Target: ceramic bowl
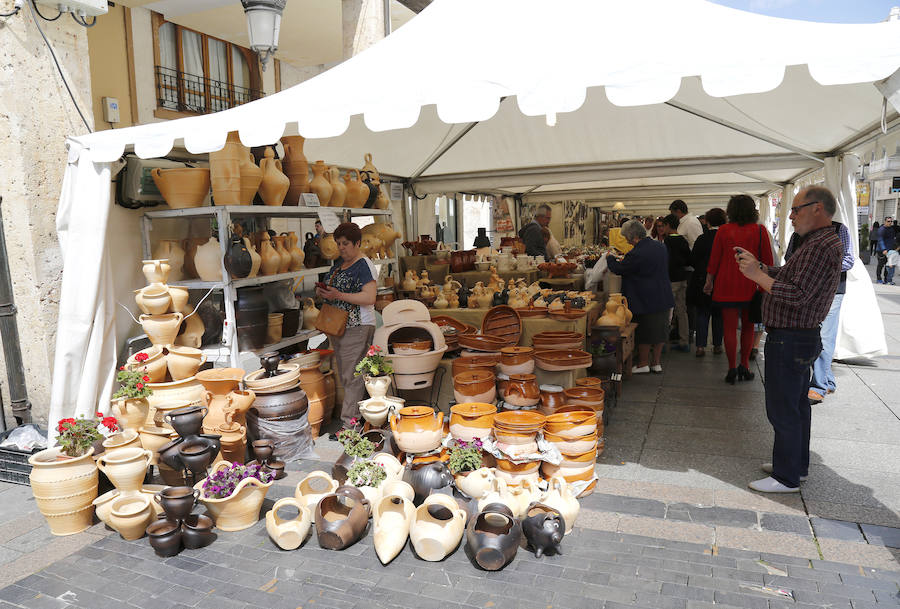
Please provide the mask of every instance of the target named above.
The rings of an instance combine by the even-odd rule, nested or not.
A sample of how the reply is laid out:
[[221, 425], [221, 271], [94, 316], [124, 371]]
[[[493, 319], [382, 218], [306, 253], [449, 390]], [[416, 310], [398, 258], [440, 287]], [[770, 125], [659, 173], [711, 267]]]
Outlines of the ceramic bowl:
[[598, 437], [596, 430], [592, 433], [587, 435], [572, 438], [547, 432], [544, 432], [544, 439], [555, 445], [558, 450], [564, 455], [575, 454], [581, 454], [596, 449]]
[[432, 340], [420, 340], [418, 341], [411, 341], [407, 342], [391, 343], [390, 346], [393, 352], [398, 355], [414, 355], [424, 353], [430, 351], [432, 347]]

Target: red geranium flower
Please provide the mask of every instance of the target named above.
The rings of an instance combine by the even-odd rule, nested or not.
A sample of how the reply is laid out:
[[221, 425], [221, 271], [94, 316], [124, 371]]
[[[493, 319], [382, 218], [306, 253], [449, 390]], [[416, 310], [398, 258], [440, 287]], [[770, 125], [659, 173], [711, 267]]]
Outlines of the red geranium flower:
[[142, 380], [145, 382], [149, 382], [150, 380], [149, 376], [146, 376], [146, 375], [142, 377]]
[[123, 365], [121, 366], [120, 366], [119, 370], [120, 370], [124, 371], [125, 370], [125, 366]]
[[135, 387], [139, 390], [143, 389], [144, 385], [144, 384], [139, 382], [137, 383], [136, 383]]
[[137, 354], [136, 353], [135, 360], [138, 362], [143, 362], [148, 360], [149, 358], [148, 354], [144, 353], [145, 352], [141, 352]]

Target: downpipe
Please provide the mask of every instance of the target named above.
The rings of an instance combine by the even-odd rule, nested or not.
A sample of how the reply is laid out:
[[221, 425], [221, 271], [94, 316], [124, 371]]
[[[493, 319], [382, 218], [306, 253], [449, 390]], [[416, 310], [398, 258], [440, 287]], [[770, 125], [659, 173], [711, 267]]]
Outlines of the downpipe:
[[[24, 366], [21, 352], [14, 300], [2, 214], [2, 197], [0, 197], [0, 338], [2, 342], [8, 381], [12, 413], [18, 424], [31, 422], [31, 404], [27, 396]], [[0, 423], [5, 432], [7, 428], [5, 412], [0, 411]]]

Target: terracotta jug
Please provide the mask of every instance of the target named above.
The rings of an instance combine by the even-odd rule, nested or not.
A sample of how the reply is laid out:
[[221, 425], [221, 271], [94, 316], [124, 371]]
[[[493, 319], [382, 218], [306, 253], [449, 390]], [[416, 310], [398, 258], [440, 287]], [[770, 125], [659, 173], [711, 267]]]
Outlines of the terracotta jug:
[[273, 246], [268, 233], [262, 235], [260, 252], [261, 260], [260, 274], [264, 276], [276, 274], [281, 263], [281, 256]]
[[312, 298], [309, 297], [304, 300], [303, 319], [303, 328], [306, 330], [310, 330], [315, 329], [315, 323], [319, 313]]
[[550, 478], [548, 490], [541, 500], [543, 504], [558, 511], [561, 515], [565, 523], [565, 535], [569, 534], [573, 529], [580, 507], [578, 500], [572, 494], [568, 484], [562, 476], [554, 476]]
[[252, 244], [249, 237], [243, 237], [243, 241], [246, 248], [251, 257], [251, 269], [248, 277], [256, 277], [259, 272], [262, 260], [261, 257]]
[[351, 172], [356, 170], [349, 170], [342, 176], [346, 191], [344, 206], [349, 208], [353, 208], [357, 207], [356, 202], [358, 198], [358, 193], [353, 181]]
[[178, 240], [161, 240], [153, 251], [153, 259], [167, 259], [170, 268], [168, 280], [173, 282], [181, 280], [183, 276], [183, 268], [185, 256], [185, 252]]
[[263, 172], [255, 163], [254, 157], [248, 149], [240, 164], [241, 186], [240, 205], [252, 205], [255, 196], [263, 179]]
[[627, 324], [631, 322], [633, 315], [628, 306], [627, 298], [620, 293], [610, 293], [610, 300], [614, 301], [621, 305], [623, 309], [622, 314], [624, 319], [624, 323]]
[[284, 151], [282, 162], [283, 171], [288, 178], [290, 186], [283, 204], [289, 206], [298, 206], [301, 193], [310, 193], [309, 178], [309, 165], [303, 150], [305, 137], [299, 136], [287, 136], [280, 138]]
[[252, 268], [252, 258], [246, 246], [241, 238], [237, 236], [232, 236], [231, 242], [226, 252], [224, 260], [226, 268], [233, 278], [243, 278], [248, 277]]
[[364, 166], [360, 169], [360, 173], [367, 174], [368, 179], [377, 184], [381, 184], [380, 175], [372, 162], [374, 156], [370, 153], [364, 153]]
[[390, 206], [390, 200], [385, 193], [383, 188], [378, 184], [378, 192], [374, 207], [378, 209], [388, 209]]
[[215, 238], [210, 237], [204, 245], [198, 247], [194, 256], [193, 261], [195, 268], [200, 279], [204, 281], [222, 281], [222, 255], [219, 243]]
[[317, 160], [312, 167], [313, 177], [310, 183], [310, 190], [317, 195], [319, 199], [320, 205], [329, 207], [333, 189], [325, 173], [328, 169], [323, 160]]
[[249, 150], [241, 144], [237, 131], [233, 131], [228, 134], [225, 145], [221, 150], [209, 153], [211, 186], [213, 194], [213, 201], [215, 205], [239, 205], [241, 198], [241, 164], [246, 161]]
[[291, 256], [291, 262], [288, 270], [292, 272], [303, 270], [304, 255], [303, 251], [298, 246], [298, 236], [292, 231], [281, 233], [281, 234], [287, 241], [286, 246]]
[[281, 206], [290, 187], [290, 180], [283, 172], [283, 168], [282, 161], [274, 158], [274, 152], [272, 148], [267, 146], [265, 150], [264, 157], [260, 162], [260, 168], [264, 174], [259, 189], [259, 194], [266, 206]]
[[369, 198], [370, 192], [368, 184], [362, 181], [359, 170], [353, 170], [355, 173], [355, 179], [350, 183], [350, 187], [348, 190], [348, 199], [350, 196], [350, 188], [354, 189], [354, 196], [352, 199], [353, 205], [347, 204], [348, 207], [363, 208]]
[[328, 168], [328, 174], [333, 190], [330, 202], [330, 206], [335, 207], [341, 207], [345, 205], [347, 190], [346, 185], [341, 181], [339, 169], [333, 166]]
[[290, 252], [286, 247], [286, 236], [276, 236], [271, 239], [274, 241], [276, 251], [280, 257], [280, 261], [277, 273], [287, 273], [292, 263], [292, 257]]

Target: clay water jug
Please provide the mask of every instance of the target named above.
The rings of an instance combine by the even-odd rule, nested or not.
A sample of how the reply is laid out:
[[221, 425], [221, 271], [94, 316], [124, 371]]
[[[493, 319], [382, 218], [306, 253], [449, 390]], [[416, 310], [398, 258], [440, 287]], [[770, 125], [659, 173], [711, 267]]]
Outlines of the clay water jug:
[[[362, 180], [359, 170], [353, 170], [355, 173], [355, 178], [351, 183], [351, 187], [355, 189], [355, 194], [352, 207], [361, 208], [365, 206], [370, 194], [370, 190], [368, 184]], [[348, 198], [350, 191], [348, 188]], [[351, 204], [346, 206], [351, 207]]]
[[261, 256], [257, 252], [250, 241], [249, 237], [243, 237], [243, 241], [246, 248], [251, 257], [251, 269], [248, 277], [256, 277], [259, 272], [262, 260]]
[[321, 206], [329, 206], [333, 190], [331, 184], [325, 174], [327, 167], [323, 160], [317, 160], [312, 167], [313, 177], [310, 183], [310, 190], [317, 195]]
[[360, 169], [360, 173], [367, 174], [367, 177], [373, 182], [377, 184], [381, 184], [380, 175], [372, 162], [374, 156], [370, 153], [364, 153], [364, 166]]
[[624, 320], [624, 324], [627, 324], [631, 322], [633, 315], [628, 306], [627, 298], [623, 294], [619, 293], [610, 293], [610, 299], [615, 301], [623, 308], [622, 313]]
[[249, 252], [242, 239], [237, 236], [232, 236], [232, 240], [226, 252], [224, 260], [226, 268], [233, 278], [243, 278], [248, 277], [252, 269], [253, 260]]
[[281, 234], [286, 238], [287, 243], [286, 245], [291, 256], [291, 263], [289, 269], [291, 272], [303, 270], [304, 255], [303, 251], [298, 246], [298, 237], [292, 230]]
[[359, 207], [356, 203], [358, 197], [358, 193], [353, 181], [351, 172], [356, 170], [349, 170], [342, 176], [346, 191], [344, 206], [351, 208]]
[[388, 209], [390, 206], [390, 200], [385, 193], [383, 188], [378, 184], [378, 192], [374, 207], [378, 209]]
[[281, 262], [281, 256], [273, 246], [268, 233], [263, 233], [261, 240], [260, 255], [262, 260], [260, 270], [261, 275], [273, 275], [277, 273]]
[[267, 146], [265, 150], [264, 157], [260, 162], [260, 168], [263, 173], [262, 181], [259, 188], [259, 194], [266, 206], [281, 206], [290, 187], [290, 180], [283, 172], [283, 168], [282, 161], [274, 158], [274, 152], [272, 148]]
[[339, 169], [333, 166], [328, 168], [328, 174], [333, 190], [330, 202], [330, 206], [337, 207], [341, 207], [345, 205], [347, 190], [346, 185], [341, 181]]
[[287, 136], [280, 138], [284, 151], [282, 162], [283, 171], [288, 178], [290, 185], [283, 205], [298, 206], [301, 193], [310, 192], [309, 181], [309, 165], [303, 150], [305, 137], [299, 136]]
[[292, 262], [292, 257], [290, 252], [285, 245], [286, 243], [286, 236], [276, 236], [271, 239], [275, 244], [275, 249], [280, 257], [280, 261], [277, 273], [283, 273], [288, 272]]
[[233, 131], [228, 134], [225, 145], [221, 150], [209, 153], [211, 186], [213, 194], [213, 201], [215, 205], [240, 205], [241, 187], [241, 164], [246, 160], [249, 150], [241, 144], [237, 131]]
[[183, 279], [183, 268], [185, 257], [185, 252], [178, 240], [160, 240], [152, 254], [153, 259], [167, 259], [170, 267], [168, 280], [174, 282]]
[[197, 248], [193, 261], [199, 278], [204, 281], [221, 281], [222, 277], [222, 255], [219, 243], [215, 238], [210, 237], [205, 244]]
[[240, 167], [241, 184], [240, 201], [240, 205], [252, 205], [255, 196], [263, 179], [263, 172], [255, 163], [253, 155], [249, 150], [245, 149], [246, 153], [241, 160]]
[[334, 235], [328, 234], [323, 237], [320, 241], [320, 247], [323, 257], [327, 260], [333, 260], [337, 258], [339, 254], [338, 248], [333, 236]]

